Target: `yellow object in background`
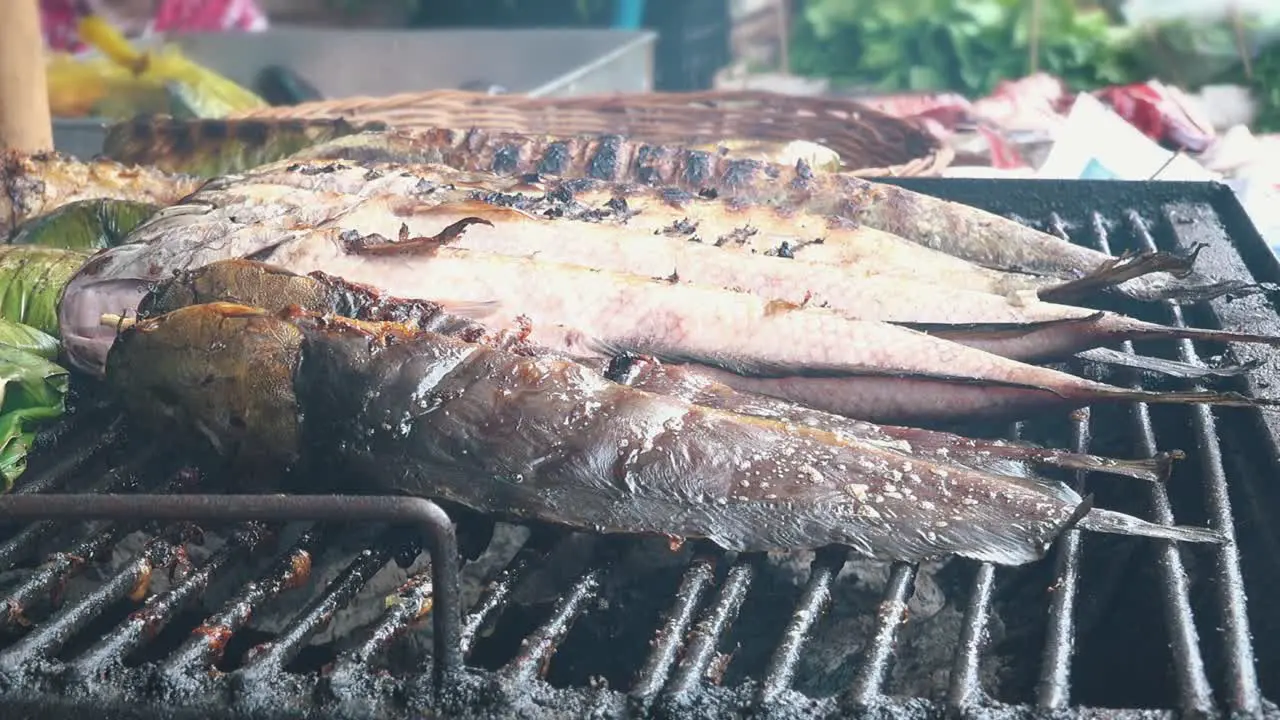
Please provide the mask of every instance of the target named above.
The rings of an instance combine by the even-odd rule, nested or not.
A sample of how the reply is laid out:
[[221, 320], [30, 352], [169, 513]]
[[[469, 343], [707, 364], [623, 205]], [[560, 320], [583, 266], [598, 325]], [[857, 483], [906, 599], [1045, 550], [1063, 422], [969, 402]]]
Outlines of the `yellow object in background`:
[[81, 39], [101, 53], [101, 57], [81, 58], [62, 53], [51, 53], [47, 62], [48, 82], [52, 115], [64, 117], [98, 116], [113, 119], [125, 119], [141, 114], [170, 114], [183, 117], [222, 118], [234, 112], [268, 106], [261, 98], [226, 78], [186, 58], [177, 46], [167, 45], [157, 50], [139, 51], [116, 29], [99, 16], [89, 16], [80, 21], [78, 28]]

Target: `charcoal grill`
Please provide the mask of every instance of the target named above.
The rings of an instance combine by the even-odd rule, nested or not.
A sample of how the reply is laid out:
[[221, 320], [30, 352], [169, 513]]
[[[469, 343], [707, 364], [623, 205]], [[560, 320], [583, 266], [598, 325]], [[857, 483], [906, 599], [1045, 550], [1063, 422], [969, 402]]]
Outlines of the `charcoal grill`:
[[[1159, 541], [1065, 534], [1045, 560], [1019, 569], [956, 561], [884, 569], [831, 548], [801, 558], [727, 554], [695, 542], [678, 549], [644, 539], [602, 538], [539, 527], [464, 608], [458, 568], [497, 535], [492, 524], [453, 510], [457, 531], [443, 509], [425, 500], [369, 497], [190, 494], [205, 483], [179, 459], [148, 449], [86, 400], [65, 425], [45, 434], [24, 482], [0, 503], [0, 568], [10, 575], [0, 594], [0, 703], [4, 717], [235, 718], [528, 717], [937, 717], [1280, 717], [1271, 699], [1280, 698], [1280, 537], [1270, 513], [1280, 510], [1278, 415], [1246, 410], [1131, 406], [1042, 419], [1005, 431], [1077, 449], [1137, 458], [1177, 447], [1188, 453], [1166, 485], [1070, 476], [1103, 504], [1165, 523], [1209, 524], [1235, 538], [1223, 547], [1178, 547]], [[1218, 184], [907, 179], [892, 183], [987, 209], [1108, 251], [1203, 248], [1198, 263], [1219, 276], [1279, 282], [1280, 267], [1228, 189]], [[1280, 316], [1263, 295], [1190, 306], [1122, 307], [1148, 319], [1280, 333]], [[1265, 349], [1145, 342], [1136, 351], [1191, 362], [1260, 359]], [[381, 618], [349, 632], [346, 641], [312, 642], [351, 602], [374, 602]], [[409, 565], [425, 548], [432, 561], [397, 589], [371, 601], [357, 593], [393, 563]], [[1276, 368], [1265, 366], [1246, 377], [1223, 380], [1248, 393], [1277, 393]], [[327, 584], [315, 578], [329, 548], [354, 545]], [[254, 628], [255, 619], [275, 604], [290, 618], [270, 634]], [[203, 560], [187, 561], [187, 551], [209, 534], [223, 538], [222, 546]], [[237, 570], [256, 580], [230, 582], [221, 597], [200, 599]], [[176, 568], [166, 590], [147, 595], [148, 582]], [[127, 535], [139, 550], [120, 551]]]

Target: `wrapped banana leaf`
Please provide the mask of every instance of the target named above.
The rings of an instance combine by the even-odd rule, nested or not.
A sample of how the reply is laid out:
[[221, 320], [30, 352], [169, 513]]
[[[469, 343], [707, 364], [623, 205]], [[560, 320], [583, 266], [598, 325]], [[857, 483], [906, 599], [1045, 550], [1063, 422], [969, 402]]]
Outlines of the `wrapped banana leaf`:
[[236, 173], [287, 157], [303, 149], [339, 138], [370, 130], [386, 129], [384, 123], [367, 123], [354, 125], [343, 119], [287, 120], [198, 120], [169, 117], [138, 117], [108, 127], [102, 153], [115, 161], [130, 165], [149, 166], [163, 171], [207, 178]]
[[0, 491], [7, 492], [26, 468], [28, 453], [38, 425], [60, 418], [65, 410], [65, 398], [68, 386], [68, 374], [66, 370], [35, 353], [0, 343]]
[[132, 230], [160, 209], [159, 205], [142, 202], [104, 198], [96, 198], [71, 202], [46, 215], [40, 216], [25, 223], [10, 240], [11, 245], [34, 245], [62, 249], [93, 251], [118, 246]]
[[33, 354], [51, 361], [56, 359], [59, 351], [59, 341], [54, 337], [33, 327], [20, 323], [0, 318], [0, 347], [6, 347]]
[[90, 253], [84, 251], [27, 245], [0, 246], [0, 319], [29, 326], [44, 333], [57, 337], [59, 332], [58, 307], [62, 292], [70, 280], [90, 257]]

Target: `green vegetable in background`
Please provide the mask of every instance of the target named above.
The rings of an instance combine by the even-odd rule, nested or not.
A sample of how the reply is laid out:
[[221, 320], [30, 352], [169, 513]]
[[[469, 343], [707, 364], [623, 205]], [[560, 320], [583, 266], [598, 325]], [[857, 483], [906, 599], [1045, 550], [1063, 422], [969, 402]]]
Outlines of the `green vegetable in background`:
[[34, 218], [20, 227], [9, 243], [15, 245], [36, 245], [55, 248], [79, 250], [99, 250], [122, 244], [127, 234], [159, 210], [160, 206], [148, 203], [110, 199], [91, 199], [68, 203], [45, 215]]
[[89, 257], [88, 252], [26, 245], [0, 246], [0, 319], [24, 324], [56, 337], [59, 333], [58, 306], [63, 290]]
[[58, 419], [63, 414], [69, 376], [65, 369], [33, 353], [8, 345], [0, 344], [0, 492], [7, 492], [26, 468], [27, 456], [35, 434], [33, 427], [40, 423]]
[[[1024, 0], [905, 0], [896, 3], [877, 0], [805, 0], [792, 47], [792, 67], [799, 73], [825, 76], [881, 91], [953, 90], [974, 97], [988, 94], [999, 81], [1025, 76], [1030, 69], [1031, 3]], [[1124, 48], [1130, 31], [1114, 25], [1103, 10], [1080, 10], [1072, 0], [1043, 0], [1039, 22], [1038, 68], [1060, 77], [1072, 87], [1091, 87], [1132, 81], [1131, 61]]]

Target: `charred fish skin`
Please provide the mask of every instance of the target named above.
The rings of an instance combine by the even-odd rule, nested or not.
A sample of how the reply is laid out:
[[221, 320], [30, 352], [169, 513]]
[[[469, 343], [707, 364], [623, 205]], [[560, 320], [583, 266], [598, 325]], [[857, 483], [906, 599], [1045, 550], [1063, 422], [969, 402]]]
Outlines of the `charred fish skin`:
[[[193, 429], [223, 451], [286, 464], [301, 458], [349, 471], [369, 490], [406, 493], [458, 502], [477, 511], [604, 532], [706, 538], [733, 551], [790, 550], [840, 544], [872, 557], [908, 561], [954, 553], [1007, 565], [1036, 561], [1080, 506], [1080, 498], [1064, 486], [1023, 482], [939, 465], [840, 440], [829, 433], [704, 408], [612, 383], [594, 371], [565, 360], [526, 357], [399, 325], [277, 315], [239, 305], [194, 305], [126, 329], [111, 351], [112, 378], [150, 400], [132, 404], [133, 411]], [[240, 372], [211, 372], [197, 360], [211, 341], [226, 348], [213, 362], [239, 357]], [[253, 407], [232, 407], [212, 396], [246, 399], [253, 382], [277, 391], [253, 396]]]
[[[969, 438], [942, 432], [874, 424], [825, 413], [774, 398], [738, 392], [706, 376], [695, 367], [668, 365], [650, 357], [624, 353], [605, 362], [586, 358], [570, 358], [594, 369], [611, 381], [651, 393], [672, 396], [697, 405], [825, 430], [909, 454], [915, 453], [982, 471], [1028, 478], [1036, 477], [1033, 465], [1093, 470], [1151, 481], [1163, 479], [1169, 471], [1169, 455], [1147, 460], [1123, 460], [1071, 453], [1025, 445]], [[224, 302], [244, 303], [275, 313], [294, 307], [320, 315], [334, 314], [356, 320], [395, 322], [496, 347], [529, 357], [567, 358], [554, 350], [532, 344], [519, 334], [504, 337], [473, 321], [450, 314], [434, 303], [390, 297], [375, 290], [319, 273], [304, 276], [257, 261], [234, 259], [214, 263], [184, 272], [154, 288], [139, 307], [139, 319], [159, 316], [191, 305]]]
[[48, 213], [61, 206], [78, 200], [107, 199], [125, 200], [162, 205], [172, 204], [195, 191], [202, 181], [188, 176], [165, 173], [149, 167], [131, 166], [108, 160], [100, 159], [82, 162], [56, 152], [23, 153], [6, 149], [0, 156], [0, 236], [8, 237], [13, 230], [29, 220]]
[[185, 119], [163, 116], [138, 116], [109, 126], [104, 141], [102, 154], [118, 162], [152, 167], [168, 172], [189, 174], [202, 177], [212, 177], [241, 172], [291, 155], [311, 146], [353, 134], [386, 129], [384, 123], [365, 123], [354, 125], [345, 119], [280, 119], [266, 120], [244, 119]]
[[[837, 173], [816, 173], [801, 161], [794, 168], [750, 159], [734, 159], [699, 150], [637, 143], [616, 135], [559, 138], [511, 133], [433, 129], [347, 137], [302, 151], [296, 158], [440, 163], [461, 169], [525, 176], [575, 177], [667, 187], [671, 202], [678, 205], [691, 196], [718, 197], [735, 207], [770, 206], [793, 213], [812, 212], [838, 218], [838, 222], [866, 225], [989, 268], [1076, 280], [1104, 272], [1118, 260], [1114, 257], [1070, 242], [993, 213], [886, 184]], [[1191, 275], [1191, 260], [1160, 254], [1151, 257], [1149, 273], [1130, 279], [1115, 288], [1124, 295], [1141, 300], [1189, 298], [1206, 299], [1232, 293], [1261, 291], [1253, 284], [1215, 280]], [[1172, 267], [1175, 274], [1154, 271]]]

